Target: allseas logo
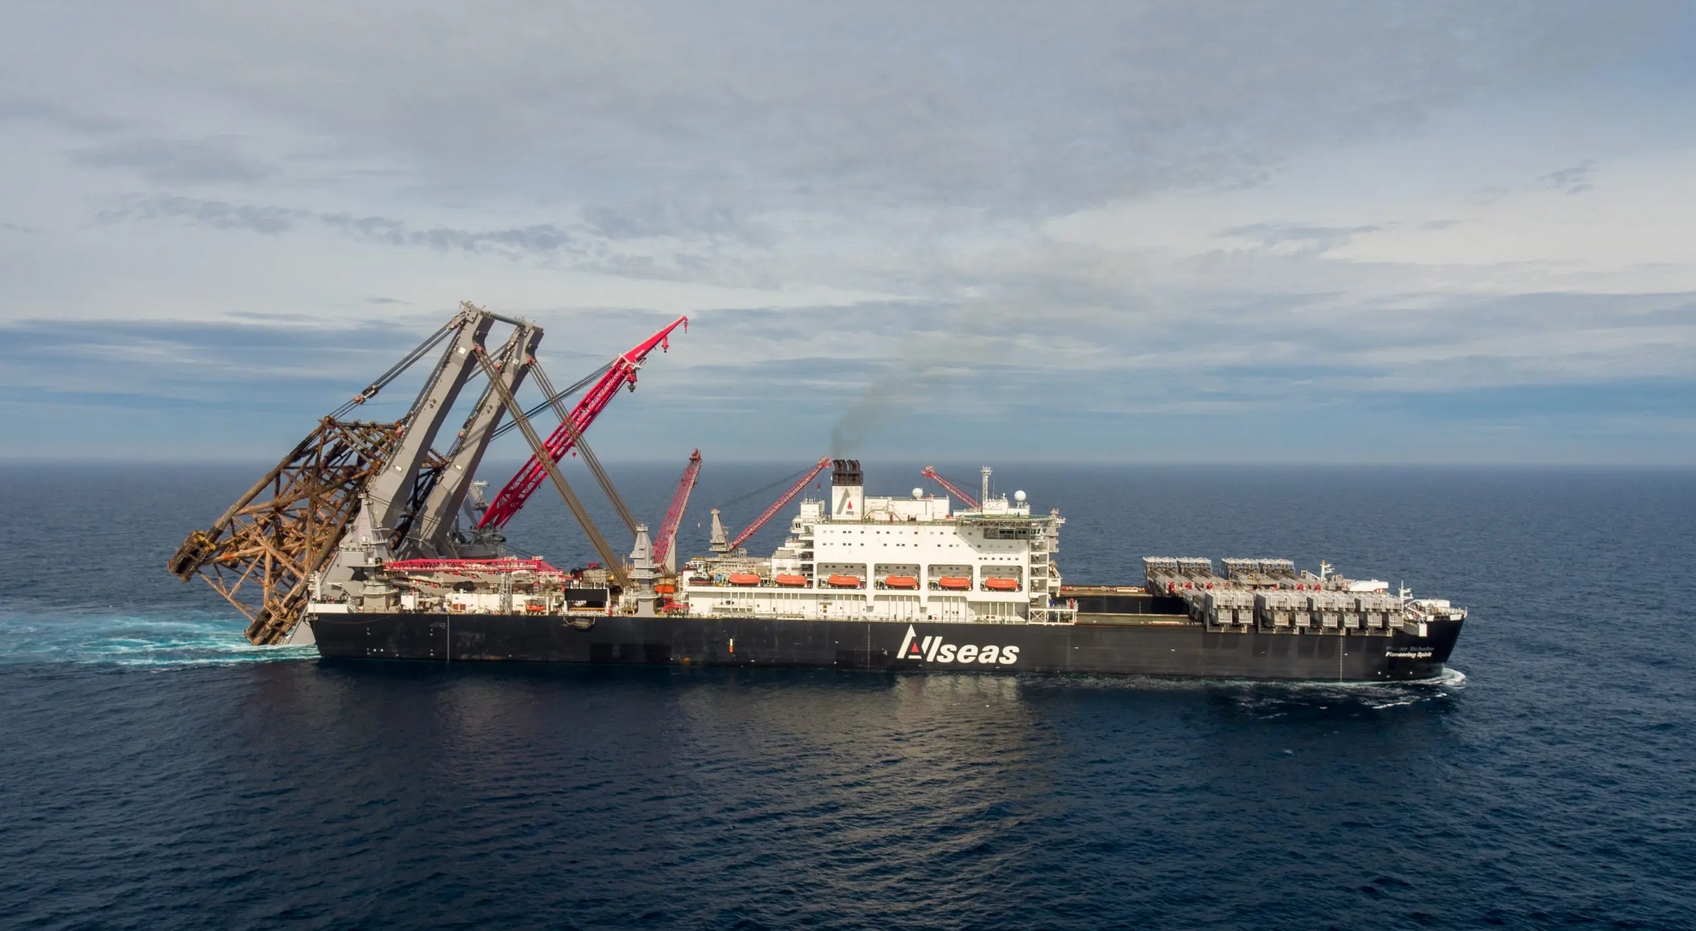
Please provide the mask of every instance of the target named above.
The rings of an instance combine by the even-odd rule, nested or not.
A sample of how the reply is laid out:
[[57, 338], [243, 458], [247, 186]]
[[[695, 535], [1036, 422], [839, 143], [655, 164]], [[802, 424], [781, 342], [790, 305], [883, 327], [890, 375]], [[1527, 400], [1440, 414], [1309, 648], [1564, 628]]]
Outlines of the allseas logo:
[[903, 659], [943, 663], [974, 663], [988, 665], [1011, 665], [1017, 662], [1020, 650], [1019, 646], [979, 645], [971, 644], [957, 645], [944, 642], [943, 636], [925, 636], [921, 639], [911, 624], [898, 651], [898, 656]]

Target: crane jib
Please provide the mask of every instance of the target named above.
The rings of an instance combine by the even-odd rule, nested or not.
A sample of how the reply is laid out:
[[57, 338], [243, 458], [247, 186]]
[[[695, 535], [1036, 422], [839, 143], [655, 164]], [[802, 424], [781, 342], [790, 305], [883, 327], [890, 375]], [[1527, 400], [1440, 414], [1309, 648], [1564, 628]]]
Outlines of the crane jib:
[[818, 463], [771, 505], [744, 530], [730, 541], [730, 549], [734, 550], [760, 529], [798, 494], [819, 474], [830, 465], [832, 460], [828, 457], [822, 457]]
[[657, 564], [665, 565], [675, 546], [675, 537], [692, 491], [697, 481], [702, 462], [700, 451], [696, 448], [689, 458], [688, 463], [671, 500], [658, 534], [655, 539], [653, 559]]
[[[583, 434], [610, 402], [621, 386], [635, 387], [637, 371], [645, 359], [655, 348], [668, 349], [670, 333], [681, 325], [687, 331], [687, 316], [679, 318], [616, 359], [605, 375], [592, 386], [570, 413], [570, 424], [562, 423], [542, 444], [555, 464], [574, 446], [573, 434]], [[478, 528], [502, 527], [515, 516], [531, 496], [548, 478], [548, 469], [533, 453], [528, 460], [498, 493], [478, 523]]]

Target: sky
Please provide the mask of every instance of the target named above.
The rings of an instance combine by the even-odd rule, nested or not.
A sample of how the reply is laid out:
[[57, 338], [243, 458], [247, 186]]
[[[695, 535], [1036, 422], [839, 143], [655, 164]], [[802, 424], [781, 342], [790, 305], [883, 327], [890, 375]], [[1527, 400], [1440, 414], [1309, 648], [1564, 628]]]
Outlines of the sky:
[[[293, 0], [289, 3], [9, 1], [0, 5], [0, 372], [0, 459], [273, 460], [467, 301], [544, 326], [540, 360], [556, 384], [572, 382], [680, 314], [691, 321], [589, 433], [603, 459], [811, 460], [823, 454], [957, 461], [1696, 464], [1696, 6], [1690, 3], [1414, 2], [777, 3]], [[362, 414], [394, 420], [406, 407], [399, 391]]]

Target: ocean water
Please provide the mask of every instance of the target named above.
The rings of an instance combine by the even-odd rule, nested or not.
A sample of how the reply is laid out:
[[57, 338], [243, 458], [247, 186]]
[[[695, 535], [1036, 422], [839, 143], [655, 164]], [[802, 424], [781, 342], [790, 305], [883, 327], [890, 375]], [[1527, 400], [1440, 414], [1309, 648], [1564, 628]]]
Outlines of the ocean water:
[[[1445, 678], [1431, 683], [1354, 686], [1086, 678], [323, 662], [310, 648], [252, 649], [237, 616], [201, 584], [181, 585], [162, 566], [188, 529], [210, 521], [254, 476], [251, 467], [4, 467], [0, 477], [0, 928], [1257, 928], [1696, 928], [1696, 474], [1684, 470], [1004, 468], [996, 481], [1068, 516], [1060, 562], [1070, 581], [1135, 581], [1142, 555], [1286, 556], [1466, 603], [1474, 612]], [[748, 521], [764, 501], [735, 499], [788, 469], [707, 464], [681, 548], [701, 550], [707, 506], [725, 503], [728, 524]], [[541, 495], [509, 529], [513, 542], [566, 566], [591, 558], [558, 500]], [[633, 507], [656, 524], [678, 465], [613, 467]], [[870, 493], [905, 493], [917, 468], [867, 463]], [[768, 550], [783, 529], [772, 525], [752, 545]]]

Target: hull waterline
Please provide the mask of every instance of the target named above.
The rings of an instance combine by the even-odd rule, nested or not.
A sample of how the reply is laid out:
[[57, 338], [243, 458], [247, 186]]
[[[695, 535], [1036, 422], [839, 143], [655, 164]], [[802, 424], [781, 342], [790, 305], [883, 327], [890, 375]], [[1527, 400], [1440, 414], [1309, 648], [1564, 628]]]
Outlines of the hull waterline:
[[728, 617], [715, 618], [604, 616], [589, 618], [486, 614], [384, 613], [316, 616], [309, 620], [321, 655], [328, 658], [413, 660], [630, 664], [773, 668], [829, 668], [866, 671], [1107, 674], [1162, 677], [1371, 682], [1429, 679], [1442, 674], [1465, 620], [1432, 622], [1423, 638], [1407, 633], [1304, 633], [1213, 629], [1190, 621], [1150, 619], [1091, 623], [1086, 615], [1076, 624], [969, 624], [940, 622], [834, 621]]

